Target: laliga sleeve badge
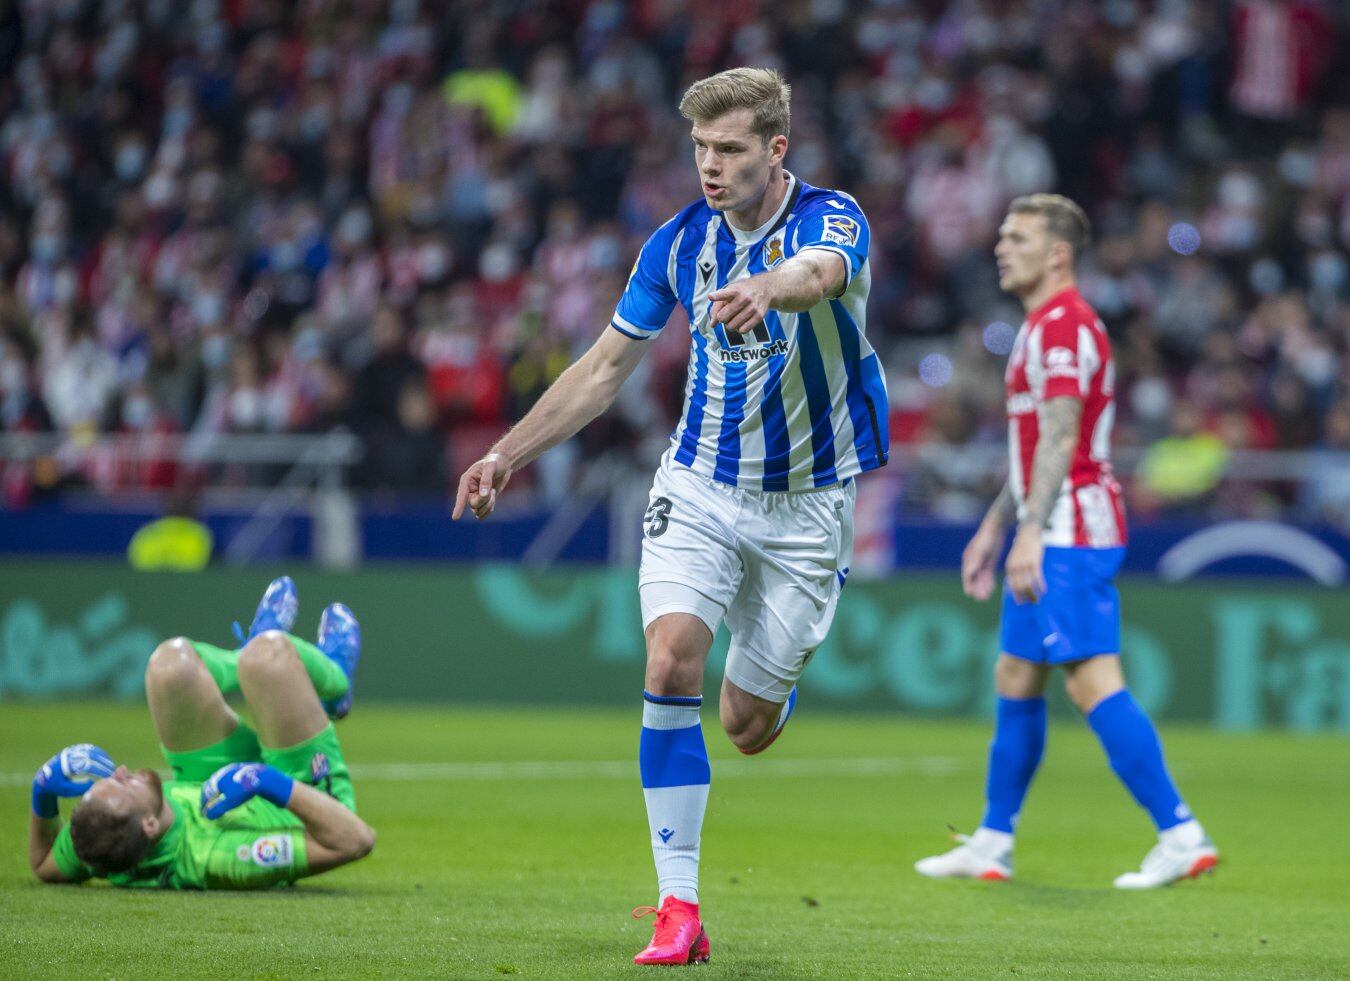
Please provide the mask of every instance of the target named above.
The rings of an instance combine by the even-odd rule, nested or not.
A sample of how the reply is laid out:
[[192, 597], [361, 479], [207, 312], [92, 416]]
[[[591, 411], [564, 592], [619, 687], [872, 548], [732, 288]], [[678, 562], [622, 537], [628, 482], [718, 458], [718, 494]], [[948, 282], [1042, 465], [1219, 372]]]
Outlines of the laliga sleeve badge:
[[262, 837], [256, 840], [252, 845], [251, 852], [254, 863], [262, 867], [287, 867], [293, 864], [293, 855], [291, 839], [289, 835], [282, 834]]

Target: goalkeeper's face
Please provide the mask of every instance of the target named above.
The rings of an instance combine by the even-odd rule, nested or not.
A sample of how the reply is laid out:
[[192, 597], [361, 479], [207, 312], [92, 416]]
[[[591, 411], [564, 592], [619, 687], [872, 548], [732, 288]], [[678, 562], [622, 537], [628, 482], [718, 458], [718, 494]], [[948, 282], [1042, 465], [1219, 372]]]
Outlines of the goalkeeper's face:
[[95, 801], [110, 813], [123, 817], [134, 817], [144, 821], [148, 819], [158, 820], [164, 807], [162, 783], [158, 773], [151, 769], [130, 770], [124, 766], [119, 766], [111, 776], [95, 783], [85, 796], [86, 800]]
[[786, 153], [787, 137], [780, 134], [768, 139], [752, 130], [753, 114], [749, 109], [736, 109], [712, 120], [696, 122], [692, 127], [691, 134], [695, 149], [695, 159], [706, 203], [714, 210], [732, 213], [750, 211], [757, 208]]

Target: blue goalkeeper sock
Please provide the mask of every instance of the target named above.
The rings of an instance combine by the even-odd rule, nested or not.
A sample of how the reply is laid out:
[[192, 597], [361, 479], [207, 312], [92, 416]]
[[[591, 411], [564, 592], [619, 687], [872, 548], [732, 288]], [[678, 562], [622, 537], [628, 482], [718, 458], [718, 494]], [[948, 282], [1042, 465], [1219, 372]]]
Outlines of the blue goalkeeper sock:
[[994, 736], [990, 745], [986, 792], [986, 811], [980, 826], [1011, 834], [1027, 792], [1044, 752], [1047, 729], [1047, 714], [1045, 698], [1015, 699], [1000, 697], [998, 701]]
[[1099, 702], [1086, 717], [1106, 752], [1111, 767], [1141, 807], [1148, 811], [1158, 830], [1163, 831], [1190, 819], [1190, 811], [1183, 802], [1165, 765], [1161, 744], [1154, 726], [1127, 689], [1123, 689]]
[[702, 825], [710, 787], [710, 768], [699, 716], [702, 697], [655, 696], [644, 691], [644, 709], [639, 751], [639, 762], [660, 894], [658, 905], [671, 895], [685, 902], [698, 903], [698, 873]]

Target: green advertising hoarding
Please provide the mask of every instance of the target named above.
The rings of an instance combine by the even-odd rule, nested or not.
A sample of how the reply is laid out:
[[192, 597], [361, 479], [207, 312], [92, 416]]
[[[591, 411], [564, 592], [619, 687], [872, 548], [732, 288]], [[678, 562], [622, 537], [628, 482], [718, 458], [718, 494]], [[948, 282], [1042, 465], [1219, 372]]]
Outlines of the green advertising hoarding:
[[[341, 598], [362, 620], [366, 646], [360, 681], [363, 697], [378, 699], [614, 704], [633, 703], [642, 684], [643, 644], [634, 571], [588, 567], [532, 573], [510, 564], [472, 567], [370, 567], [349, 574], [293, 569], [302, 595], [299, 633], [311, 634], [324, 604]], [[1276, 725], [1299, 730], [1350, 730], [1350, 609], [1337, 591], [1308, 585], [1207, 583], [1167, 584], [1127, 579], [1121, 585], [1125, 617], [1123, 643], [1127, 675], [1140, 700], [1160, 718], [1208, 723], [1233, 730]], [[180, 634], [220, 644], [230, 644], [229, 621], [247, 620], [272, 571], [216, 569], [185, 575], [136, 573], [114, 564], [79, 562], [11, 562], [0, 565], [0, 700], [142, 696], [142, 668], [158, 640]], [[822, 706], [945, 716], [989, 713], [993, 700], [991, 668], [997, 649], [997, 605], [966, 600], [952, 575], [909, 575], [880, 581], [850, 581], [829, 640], [814, 656], [802, 681], [803, 696]], [[712, 691], [727, 647], [724, 630], [716, 643], [707, 689]]]

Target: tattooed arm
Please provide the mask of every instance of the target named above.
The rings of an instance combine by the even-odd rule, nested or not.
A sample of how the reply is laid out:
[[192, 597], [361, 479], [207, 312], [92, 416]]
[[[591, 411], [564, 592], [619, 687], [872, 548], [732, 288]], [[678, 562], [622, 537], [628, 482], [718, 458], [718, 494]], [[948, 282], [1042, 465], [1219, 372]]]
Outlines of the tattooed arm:
[[1043, 557], [1042, 531], [1049, 519], [1069, 470], [1072, 458], [1079, 441], [1083, 403], [1072, 395], [1049, 399], [1042, 407], [1039, 419], [1039, 436], [1033, 461], [1031, 477], [1014, 543], [1006, 564], [1009, 585], [1019, 602], [1035, 602], [1045, 590], [1041, 566]]

